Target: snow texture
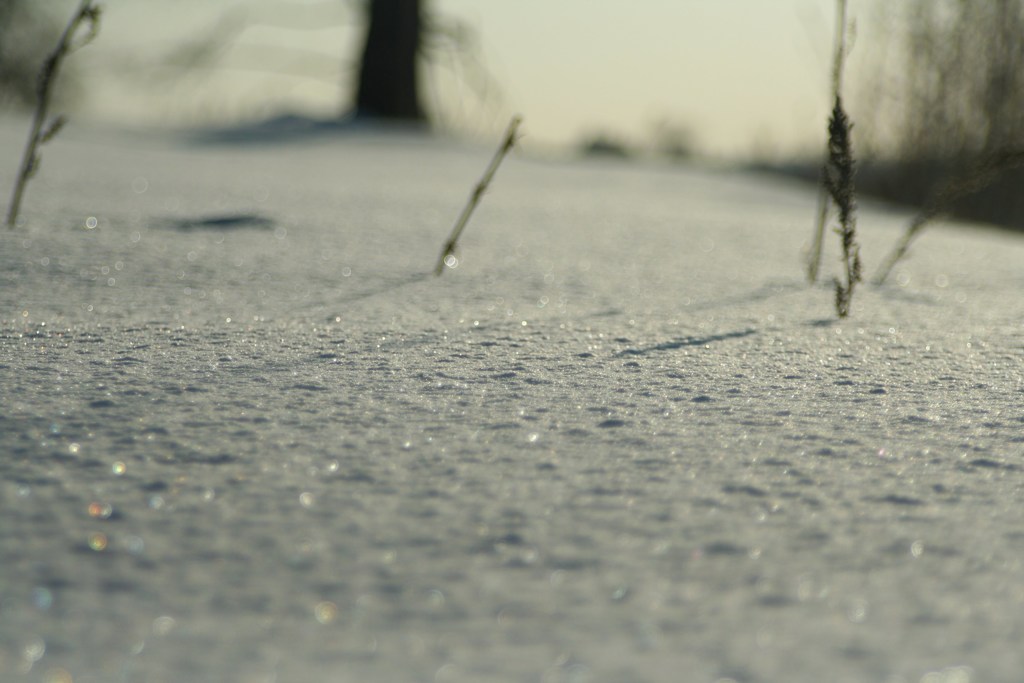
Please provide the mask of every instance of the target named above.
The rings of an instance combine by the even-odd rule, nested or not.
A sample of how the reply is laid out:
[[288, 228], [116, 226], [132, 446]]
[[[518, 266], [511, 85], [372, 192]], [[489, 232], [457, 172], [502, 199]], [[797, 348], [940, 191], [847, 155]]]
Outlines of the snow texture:
[[[1010, 683], [1024, 672], [1024, 270], [1024, 244], [1018, 236], [945, 223], [927, 230], [888, 286], [859, 288], [848, 321], [834, 319], [832, 283], [804, 284], [800, 258], [815, 216], [814, 190], [768, 177], [719, 170], [510, 157], [461, 239], [460, 264], [437, 279], [429, 275], [443, 240], [493, 150], [425, 136], [307, 129], [264, 142], [242, 136], [216, 141], [71, 128], [49, 145], [23, 205], [26, 224], [0, 238], [0, 679], [15, 682], [653, 682]], [[868, 273], [901, 232], [908, 215], [865, 202], [859, 236]], [[7, 120], [0, 128], [8, 188], [26, 126]], [[838, 239], [832, 234], [825, 262], [839, 272]]]

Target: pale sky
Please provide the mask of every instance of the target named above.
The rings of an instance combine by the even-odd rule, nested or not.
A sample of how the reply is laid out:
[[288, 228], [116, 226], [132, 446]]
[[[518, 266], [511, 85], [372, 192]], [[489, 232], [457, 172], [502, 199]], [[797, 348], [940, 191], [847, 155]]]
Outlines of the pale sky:
[[[742, 156], [815, 149], [822, 137], [829, 104], [828, 85], [835, 5], [834, 0], [433, 0], [432, 6], [444, 19], [457, 19], [469, 27], [474, 46], [464, 51], [436, 50], [425, 85], [428, 108], [439, 109], [444, 126], [479, 138], [498, 133], [512, 113], [522, 113], [531, 145], [570, 145], [598, 132], [640, 147], [651, 143], [657, 121], [690, 129], [697, 149], [715, 156]], [[354, 4], [342, 0], [195, 0], [104, 0], [105, 14], [99, 40], [75, 56], [87, 73], [100, 75], [85, 106], [90, 115], [118, 121], [175, 124], [219, 122], [264, 116], [288, 110], [325, 116], [335, 113], [348, 98], [353, 68], [362, 36]], [[206, 36], [220, 20], [224, 26], [244, 26], [220, 57], [180, 81], [159, 66], [189, 41]], [[850, 16], [857, 21], [860, 41], [878, 0], [850, 0]], [[860, 49], [855, 45], [848, 80], [855, 80]], [[480, 97], [474, 94], [478, 82], [491, 87]]]

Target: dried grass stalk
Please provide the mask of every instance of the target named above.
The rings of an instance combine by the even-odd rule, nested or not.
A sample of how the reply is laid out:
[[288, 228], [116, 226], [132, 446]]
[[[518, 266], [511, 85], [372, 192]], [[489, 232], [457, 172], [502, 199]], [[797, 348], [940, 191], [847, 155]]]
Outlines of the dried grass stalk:
[[[65, 117], [59, 116], [48, 122], [47, 117], [57, 76], [62, 63], [67, 55], [92, 41], [98, 33], [100, 8], [92, 4], [93, 0], [82, 0], [62, 34], [53, 52], [47, 57], [40, 72], [37, 87], [37, 102], [29, 135], [6, 218], [7, 227], [12, 230], [16, 224], [24, 191], [28, 181], [38, 170], [40, 163], [39, 146], [53, 139], [66, 122]], [[88, 32], [76, 44], [75, 37], [84, 23]]]
[[931, 194], [917, 215], [913, 219], [902, 237], [881, 266], [873, 279], [874, 283], [880, 285], [884, 283], [897, 263], [906, 257], [911, 243], [926, 225], [949, 208], [955, 202], [970, 195], [983, 190], [997, 180], [1004, 172], [1024, 166], [1024, 149], [1006, 149], [983, 155], [962, 173], [951, 178]]
[[[831, 81], [833, 99], [837, 99], [841, 96], [843, 75], [847, 51], [847, 0], [837, 0], [837, 9]], [[830, 209], [829, 195], [823, 180], [818, 200], [818, 208], [812, 242], [807, 263], [807, 276], [809, 282], [814, 283], [818, 280], [823, 249], [825, 227], [827, 222]]]
[[829, 196], [837, 209], [838, 226], [835, 231], [840, 234], [845, 273], [845, 283], [835, 278], [836, 310], [841, 319], [849, 314], [854, 288], [862, 279], [859, 246], [856, 241], [856, 208], [854, 182], [855, 163], [852, 151], [851, 137], [852, 125], [843, 108], [841, 97], [836, 97], [829, 125], [829, 156], [823, 172], [823, 182]]
[[454, 267], [457, 242], [467, 224], [472, 213], [482, 198], [502, 161], [515, 144], [518, 138], [517, 131], [522, 119], [518, 116], [513, 116], [507, 129], [501, 144], [481, 178], [476, 185], [458, 218], [448, 238], [443, 246], [442, 251], [434, 271], [435, 276], [441, 276], [446, 266]]

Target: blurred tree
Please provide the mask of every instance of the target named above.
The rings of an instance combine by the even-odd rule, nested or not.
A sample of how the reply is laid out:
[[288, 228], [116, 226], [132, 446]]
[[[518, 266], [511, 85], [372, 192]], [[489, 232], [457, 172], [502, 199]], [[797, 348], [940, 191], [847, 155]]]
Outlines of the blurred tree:
[[903, 117], [900, 150], [902, 158], [931, 159], [971, 156], [1024, 143], [1024, 0], [911, 0], [907, 6], [904, 75]]
[[37, 76], [41, 65], [58, 30], [49, 17], [41, 13], [39, 0], [0, 0], [0, 106], [28, 109], [35, 105]]
[[368, 26], [362, 54], [356, 98], [356, 115], [361, 116], [410, 121], [426, 121], [426, 115], [420, 100], [418, 66], [423, 31], [422, 0], [367, 0], [366, 6]]
[[692, 129], [683, 122], [665, 117], [655, 121], [652, 126], [655, 152], [674, 161], [682, 161], [693, 156], [694, 150]]
[[1024, 229], [1024, 195], [1018, 190], [1024, 179], [1024, 55], [1024, 0], [906, 0], [905, 4], [892, 4], [898, 58], [886, 63], [871, 86], [878, 92], [877, 82], [888, 83], [883, 105], [875, 109], [882, 124], [876, 134], [889, 140], [879, 148], [890, 160], [861, 166], [859, 186], [864, 192], [925, 208], [929, 219], [940, 212]]

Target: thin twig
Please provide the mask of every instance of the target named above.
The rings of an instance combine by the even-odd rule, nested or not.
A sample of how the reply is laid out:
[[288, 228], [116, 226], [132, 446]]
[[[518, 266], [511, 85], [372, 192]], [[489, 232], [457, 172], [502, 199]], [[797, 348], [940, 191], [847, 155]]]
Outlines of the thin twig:
[[808, 255], [807, 274], [808, 283], [815, 284], [818, 279], [823, 250], [825, 227], [828, 220], [829, 211], [831, 206], [829, 195], [822, 180], [819, 184], [817, 216], [811, 249]]
[[[55, 49], [46, 59], [40, 72], [37, 85], [37, 103], [29, 135], [6, 219], [7, 228], [11, 229], [15, 227], [24, 191], [28, 181], [38, 170], [40, 163], [38, 147], [52, 139], [65, 123], [63, 115], [46, 124], [53, 90], [61, 64], [69, 53], [85, 45], [95, 37], [98, 30], [99, 8], [92, 5], [93, 0], [82, 0], [61, 36]], [[88, 32], [77, 45], [72, 42], [82, 22], [88, 22]]]
[[879, 286], [884, 283], [897, 263], [906, 257], [911, 243], [924, 227], [956, 201], [983, 190], [997, 180], [1003, 172], [1024, 166], [1024, 149], [1006, 149], [984, 155], [963, 172], [949, 179], [930, 195], [921, 209], [911, 222], [902, 237], [877, 272], [872, 281]]
[[[808, 281], [814, 284], [818, 279], [823, 250], [824, 234], [830, 207], [830, 198], [823, 178], [819, 190], [818, 209], [811, 249], [808, 255], [807, 273]], [[847, 50], [846, 42], [847, 28], [847, 0], [837, 0], [837, 10], [831, 83], [832, 87], [832, 99], [835, 100], [841, 96], [842, 88], [842, 79]]]
[[475, 208], [480, 201], [502, 161], [517, 141], [517, 130], [522, 120], [518, 115], [512, 117], [502, 142], [483, 175], [471, 194], [456, 222], [450, 235], [444, 244], [440, 257], [434, 271], [435, 276], [440, 276], [446, 266], [452, 266], [457, 262], [454, 258], [457, 242]]
[[842, 94], [843, 75], [847, 53], [847, 0], [837, 0], [837, 12], [835, 32], [835, 49], [832, 76], [833, 94]]

